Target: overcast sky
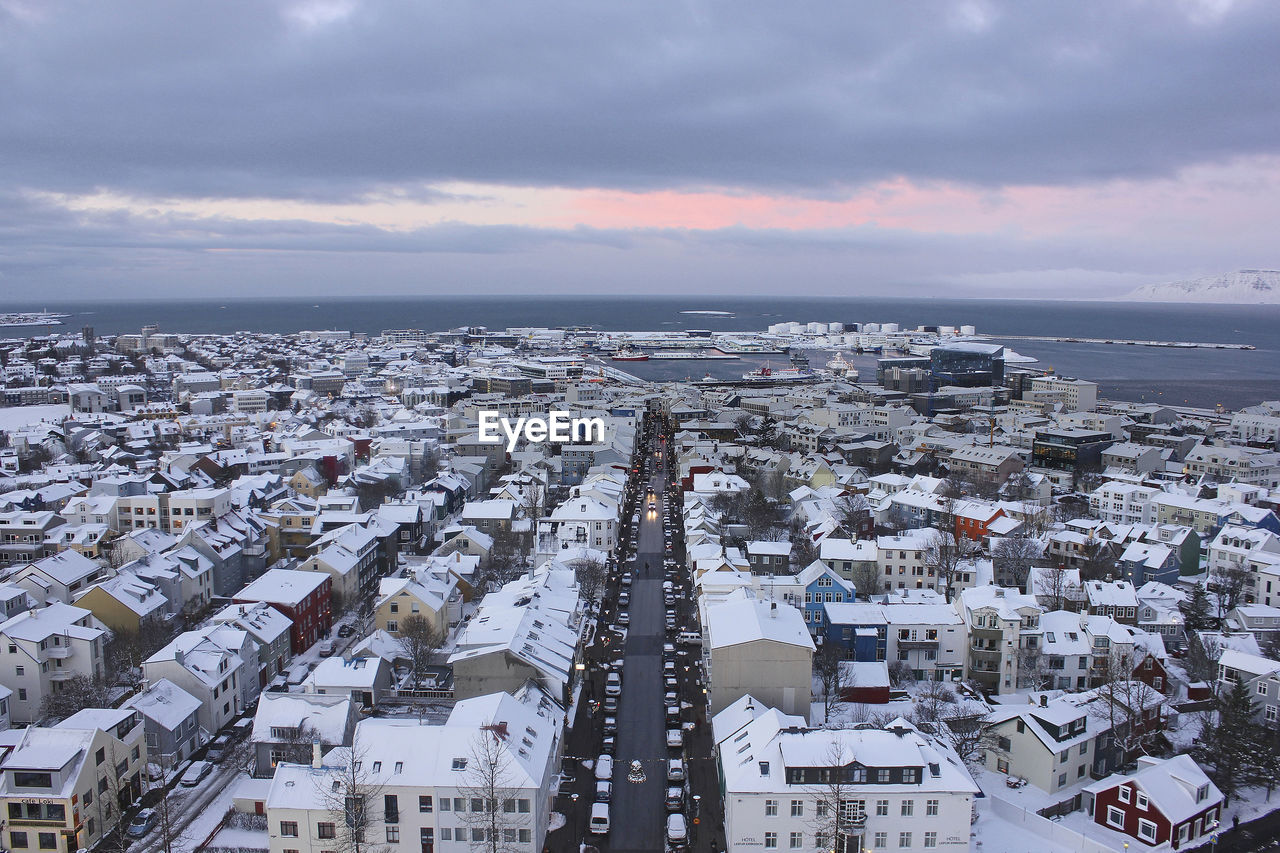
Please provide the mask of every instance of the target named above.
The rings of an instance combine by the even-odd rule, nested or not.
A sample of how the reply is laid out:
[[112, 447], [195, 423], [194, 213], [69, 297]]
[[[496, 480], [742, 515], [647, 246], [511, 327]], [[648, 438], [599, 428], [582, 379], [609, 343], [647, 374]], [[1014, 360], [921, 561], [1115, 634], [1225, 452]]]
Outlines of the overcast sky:
[[1244, 267], [1275, 267], [1280, 196], [1280, 3], [1176, 0], [1076, 2], [703, 3], [325, 0], [228, 2], [0, 0], [0, 296], [28, 299], [377, 293], [651, 293], [1085, 296]]

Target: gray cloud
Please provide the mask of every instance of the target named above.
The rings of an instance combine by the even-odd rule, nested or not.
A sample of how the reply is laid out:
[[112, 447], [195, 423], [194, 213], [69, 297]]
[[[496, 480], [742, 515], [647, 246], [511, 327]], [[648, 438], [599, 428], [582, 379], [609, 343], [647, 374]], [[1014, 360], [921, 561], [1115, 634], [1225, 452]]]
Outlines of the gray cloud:
[[277, 5], [260, 2], [181, 4], [150, 0], [120, 4], [86, 1], [42, 4], [32, 20], [11, 17], [0, 26], [0, 163], [8, 184], [79, 191], [101, 186], [155, 194], [352, 198], [385, 184], [463, 180], [545, 185], [631, 187], [754, 186], [820, 194], [897, 175], [999, 184], [1073, 182], [1168, 172], [1189, 163], [1273, 150], [1280, 126], [1280, 65], [1272, 60], [1280, 35], [1280, 5], [1243, 2], [1217, 20], [1199, 20], [1177, 3], [1000, 4], [978, 32], [952, 4], [838, 4], [800, 9], [784, 4], [716, 3], [625, 4], [357, 3], [349, 16], [308, 30]]
[[451, 200], [431, 185], [448, 181], [647, 190], [725, 188], [839, 198], [866, 184], [903, 177], [916, 182], [952, 181], [996, 189], [1012, 185], [1071, 185], [1168, 175], [1188, 166], [1276, 152], [1280, 132], [1280, 4], [1241, 1], [1218, 13], [1192, 2], [980, 3], [847, 3], [812, 6], [746, 2], [595, 3], [283, 2], [236, 0], [203, 3], [0, 0], [0, 188], [0, 291], [19, 281], [39, 283], [53, 294], [166, 294], [180, 288], [348, 287], [353, 279], [399, 293], [448, 280], [483, 289], [630, 287], [768, 292], [782, 282], [806, 281], [812, 290], [882, 286], [932, 288], [960, 283], [973, 292], [1007, 292], [1024, 280], [1106, 288], [1138, 275], [1157, 279], [1275, 261], [1245, 256], [1254, 243], [1169, 244], [1168, 234], [1040, 238], [927, 234], [873, 227], [805, 231], [625, 231], [444, 225], [401, 233], [371, 226], [80, 213], [32, 200], [30, 192], [109, 192], [157, 198], [250, 198], [344, 201], [387, 195], [429, 202]]

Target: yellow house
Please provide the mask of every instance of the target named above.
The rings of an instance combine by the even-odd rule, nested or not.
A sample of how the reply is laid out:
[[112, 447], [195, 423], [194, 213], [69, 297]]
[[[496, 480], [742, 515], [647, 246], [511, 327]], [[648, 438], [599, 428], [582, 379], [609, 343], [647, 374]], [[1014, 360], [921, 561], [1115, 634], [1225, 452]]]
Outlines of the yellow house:
[[314, 467], [306, 467], [300, 469], [287, 481], [287, 485], [298, 494], [314, 500], [324, 495], [329, 489], [324, 479]]
[[124, 571], [114, 577], [93, 586], [75, 599], [75, 605], [88, 610], [113, 631], [138, 632], [148, 620], [162, 618], [169, 603], [163, 593], [153, 584], [128, 571]]
[[442, 638], [446, 636], [450, 623], [455, 620], [451, 618], [450, 599], [457, 587], [456, 580], [448, 573], [431, 573], [424, 571], [415, 578], [386, 578], [381, 581], [379, 601], [375, 609], [375, 626], [394, 636], [401, 636], [400, 632], [403, 621], [410, 616], [420, 616], [426, 619]]

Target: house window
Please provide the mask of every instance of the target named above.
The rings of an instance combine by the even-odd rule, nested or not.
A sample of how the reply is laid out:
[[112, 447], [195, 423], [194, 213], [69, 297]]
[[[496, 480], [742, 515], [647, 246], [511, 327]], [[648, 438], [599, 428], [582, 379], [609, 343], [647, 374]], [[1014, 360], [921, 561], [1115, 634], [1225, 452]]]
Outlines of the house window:
[[26, 832], [9, 832], [10, 846], [13, 849], [26, 849], [28, 846], [28, 837]]
[[764, 835], [764, 847], [767, 849], [776, 849], [778, 845], [778, 836], [776, 832], [766, 832]]
[[803, 800], [791, 800], [791, 817], [802, 817], [804, 812]]
[[1113, 827], [1123, 829], [1124, 825], [1124, 811], [1115, 806], [1107, 806], [1107, 824]]
[[280, 826], [280, 834], [284, 837], [298, 837], [298, 826], [296, 822], [292, 821], [281, 821]]
[[765, 816], [769, 817], [772, 816], [777, 816], [778, 812], [778, 800], [767, 799], [765, 802]]
[[790, 849], [800, 849], [803, 845], [803, 832], [790, 832], [789, 845]]
[[888, 816], [889, 800], [876, 800], [876, 816]]
[[38, 845], [40, 850], [57, 850], [57, 834], [52, 832], [40, 832], [38, 835]]
[[329, 822], [321, 822], [317, 824], [317, 834], [320, 839], [332, 839], [336, 838], [336, 827], [335, 823]]
[[1118, 790], [1118, 798], [1121, 803], [1127, 804], [1131, 802], [1131, 792], [1129, 788], [1121, 786]]
[[874, 847], [877, 849], [882, 849], [887, 848], [887, 843], [888, 833], [882, 831], [874, 833]]
[[400, 831], [398, 826], [386, 826], [386, 841], [389, 843], [398, 843], [400, 839]]
[[1154, 822], [1144, 819], [1139, 819], [1137, 833], [1139, 838], [1145, 841], [1154, 843], [1156, 839], [1157, 828]]
[[935, 799], [930, 799], [926, 801], [926, 816], [938, 816], [939, 812], [939, 800]]
[[1148, 807], [1148, 798], [1146, 794], [1139, 791], [1137, 794], [1136, 805], [1139, 810], [1146, 810]]
[[913, 816], [914, 810], [914, 801], [909, 799], [901, 801], [901, 816]]
[[899, 832], [899, 848], [910, 848], [912, 845], [912, 832]]
[[937, 832], [930, 831], [924, 833], [924, 848], [937, 848]]
[[419, 809], [420, 813], [431, 813], [433, 810], [433, 800], [431, 796], [419, 796]]

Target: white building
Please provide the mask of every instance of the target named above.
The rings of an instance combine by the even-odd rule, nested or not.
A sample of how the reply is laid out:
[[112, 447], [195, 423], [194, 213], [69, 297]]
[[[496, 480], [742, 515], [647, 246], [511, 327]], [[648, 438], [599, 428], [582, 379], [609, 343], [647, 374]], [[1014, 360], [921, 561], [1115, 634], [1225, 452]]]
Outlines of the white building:
[[12, 690], [12, 718], [14, 722], [31, 723], [43, 718], [41, 704], [45, 697], [59, 691], [65, 682], [78, 675], [101, 679], [105, 675], [104, 662], [105, 632], [88, 610], [61, 603], [54, 603], [23, 612], [0, 624], [0, 653], [3, 657], [0, 667], [0, 682]]
[[747, 696], [714, 716], [713, 733], [724, 792], [727, 853], [777, 849], [849, 851], [934, 849], [969, 850], [973, 798], [979, 789], [950, 746], [921, 732], [900, 717], [880, 729], [809, 729], [802, 718], [785, 715]]
[[[561, 761], [564, 709], [531, 684], [514, 695], [495, 693], [458, 702], [444, 725], [422, 725], [416, 720], [371, 719], [358, 723], [351, 748], [336, 748], [308, 765], [279, 763], [266, 801], [270, 853], [323, 853], [334, 849], [341, 827], [335, 825], [333, 792], [341, 804], [347, 795], [365, 796], [349, 789], [352, 777], [377, 793], [375, 802], [365, 804], [369, 811], [365, 841], [388, 853], [420, 853], [424, 850], [465, 853], [484, 845], [484, 800], [475, 796], [482, 758], [493, 757], [501, 768], [499, 786], [504, 792], [499, 823], [504, 837], [497, 842], [503, 850], [539, 853], [545, 842], [556, 787], [552, 778]], [[354, 774], [348, 769], [353, 753], [358, 763]]]

